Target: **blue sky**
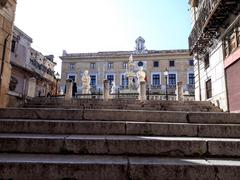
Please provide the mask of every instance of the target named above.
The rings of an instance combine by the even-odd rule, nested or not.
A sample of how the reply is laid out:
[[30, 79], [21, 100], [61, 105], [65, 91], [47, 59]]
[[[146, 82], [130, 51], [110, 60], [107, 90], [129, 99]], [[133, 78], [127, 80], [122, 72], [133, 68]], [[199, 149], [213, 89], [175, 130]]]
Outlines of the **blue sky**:
[[146, 45], [147, 49], [157, 50], [170, 49], [181, 49], [188, 48], [188, 41], [187, 39], [191, 29], [187, 0], [66, 0], [43, 0], [39, 1], [27, 0], [18, 1], [15, 24], [33, 39], [32, 47], [44, 54], [54, 54], [58, 64], [57, 71], [60, 71], [60, 59], [57, 57], [62, 54], [62, 50], [66, 50], [71, 53], [107, 51], [128, 50], [133, 50], [135, 45], [134, 42], [138, 36], [142, 36], [146, 41]]

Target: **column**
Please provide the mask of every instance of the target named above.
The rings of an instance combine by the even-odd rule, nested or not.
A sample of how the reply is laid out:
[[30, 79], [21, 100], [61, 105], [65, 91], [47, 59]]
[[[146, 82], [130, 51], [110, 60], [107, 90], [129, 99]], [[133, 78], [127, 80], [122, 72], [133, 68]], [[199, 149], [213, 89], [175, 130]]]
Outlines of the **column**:
[[109, 84], [108, 80], [103, 80], [103, 98], [106, 102], [109, 98]]
[[181, 81], [177, 83], [177, 96], [176, 100], [179, 101], [183, 101], [184, 100], [183, 89], [183, 84]]
[[66, 90], [65, 99], [68, 100], [72, 98], [72, 90], [73, 84], [71, 79], [67, 79], [66, 82]]
[[141, 101], [145, 101], [146, 99], [146, 82], [142, 81], [141, 83], [140, 81], [140, 87], [139, 98], [137, 98]]
[[31, 98], [35, 97], [36, 92], [35, 94], [36, 88], [36, 79], [33, 77], [29, 79], [28, 84], [28, 89], [27, 96], [29, 97], [33, 97]]

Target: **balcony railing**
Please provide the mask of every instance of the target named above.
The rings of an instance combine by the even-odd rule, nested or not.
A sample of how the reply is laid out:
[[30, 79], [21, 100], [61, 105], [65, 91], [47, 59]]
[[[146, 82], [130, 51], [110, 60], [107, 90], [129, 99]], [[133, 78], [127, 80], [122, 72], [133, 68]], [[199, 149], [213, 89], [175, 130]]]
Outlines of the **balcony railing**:
[[238, 2], [235, 0], [203, 0], [199, 7], [198, 8], [198, 17], [196, 20], [195, 24], [189, 37], [189, 44], [190, 52], [192, 53], [196, 52], [201, 53], [205, 53], [206, 47], [208, 47], [212, 45], [212, 40], [220, 35], [220, 33], [219, 29], [225, 25], [225, 22], [231, 13], [237, 12], [239, 8]]

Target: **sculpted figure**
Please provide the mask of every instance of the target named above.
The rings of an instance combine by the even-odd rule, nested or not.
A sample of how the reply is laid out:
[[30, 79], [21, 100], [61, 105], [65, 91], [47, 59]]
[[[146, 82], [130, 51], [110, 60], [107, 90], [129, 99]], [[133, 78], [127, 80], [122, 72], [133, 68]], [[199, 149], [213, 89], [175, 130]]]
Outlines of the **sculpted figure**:
[[143, 67], [140, 67], [140, 69], [137, 73], [138, 82], [140, 83], [141, 82], [145, 82], [146, 73], [143, 71]]
[[89, 75], [88, 74], [88, 70], [85, 70], [82, 78], [82, 94], [90, 94], [90, 83], [91, 79]]
[[111, 90], [111, 92], [109, 93], [114, 94], [116, 89], [115, 82], [113, 80]]
[[141, 66], [139, 71], [138, 71], [136, 75], [137, 75], [138, 81], [138, 92], [140, 95], [140, 82], [145, 82], [146, 73], [143, 71], [143, 67]]

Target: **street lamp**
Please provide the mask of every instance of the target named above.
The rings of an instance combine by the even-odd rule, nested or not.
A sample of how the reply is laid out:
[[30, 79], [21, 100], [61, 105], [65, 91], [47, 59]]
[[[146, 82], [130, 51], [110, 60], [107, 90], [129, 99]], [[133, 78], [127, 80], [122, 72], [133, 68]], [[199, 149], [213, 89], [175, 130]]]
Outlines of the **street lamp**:
[[55, 74], [56, 82], [56, 93], [55, 93], [57, 97], [58, 93], [58, 81], [60, 80], [60, 76], [58, 72]]
[[168, 84], [167, 82], [168, 76], [168, 69], [166, 68], [164, 72], [164, 74], [166, 85], [166, 90], [165, 93], [167, 102], [168, 100], [168, 86], [167, 88]]

